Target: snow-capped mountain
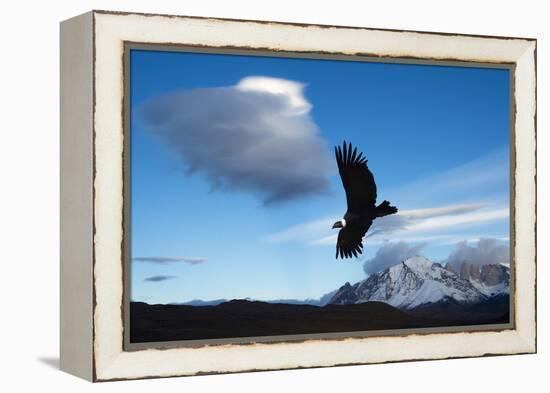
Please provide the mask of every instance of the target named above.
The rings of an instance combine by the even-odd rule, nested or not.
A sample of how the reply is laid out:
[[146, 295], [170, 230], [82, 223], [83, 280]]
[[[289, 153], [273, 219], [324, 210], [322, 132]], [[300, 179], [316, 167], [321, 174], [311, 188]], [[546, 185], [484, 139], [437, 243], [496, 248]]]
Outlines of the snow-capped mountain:
[[[411, 309], [430, 304], [449, 302], [457, 302], [463, 304], [474, 304], [488, 299], [492, 296], [508, 292], [509, 278], [509, 273], [504, 265], [486, 265], [491, 267], [485, 269], [484, 279], [481, 279], [483, 267], [480, 271], [478, 267], [467, 267], [472, 275], [460, 275], [438, 263], [434, 263], [421, 256], [415, 256], [370, 276], [366, 279], [353, 285], [347, 283], [338, 290], [331, 300], [331, 304], [350, 304], [363, 303], [369, 301], [381, 301], [401, 309]], [[475, 268], [479, 271], [479, 279], [475, 272]]]

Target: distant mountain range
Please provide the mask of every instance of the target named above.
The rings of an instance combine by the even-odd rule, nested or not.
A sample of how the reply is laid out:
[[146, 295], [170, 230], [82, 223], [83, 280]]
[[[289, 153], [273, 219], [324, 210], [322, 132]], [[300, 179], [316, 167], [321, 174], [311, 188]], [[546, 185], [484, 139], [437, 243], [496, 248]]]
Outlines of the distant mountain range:
[[508, 323], [510, 319], [509, 287], [510, 279], [509, 267], [501, 264], [478, 266], [464, 262], [457, 269], [432, 262], [422, 256], [415, 256], [388, 268], [352, 285], [348, 283], [318, 299], [310, 299], [303, 301], [292, 299], [279, 299], [266, 302], [249, 299], [200, 301], [196, 300], [185, 303], [165, 305], [152, 305], [140, 302], [132, 302], [130, 308], [130, 342], [143, 342], [241, 337], [272, 336], [280, 335], [439, 327]]
[[233, 300], [216, 305], [201, 307], [186, 305], [152, 305], [134, 301], [130, 305], [130, 342], [160, 342], [164, 341], [289, 335], [302, 334], [346, 332], [397, 329], [405, 329], [509, 323], [509, 295], [497, 295], [487, 300], [469, 305], [460, 304], [450, 298], [448, 303], [426, 304], [411, 310], [401, 310], [384, 302], [372, 301], [355, 304], [328, 304], [324, 306], [318, 306], [303, 304], [273, 303], [245, 300]]
[[[298, 299], [282, 299], [266, 300], [263, 302], [274, 304], [296, 304], [318, 306], [323, 306], [329, 303], [333, 297], [337, 290], [334, 290], [324, 295], [317, 299], [309, 298], [304, 300]], [[198, 299], [195, 299], [187, 302], [183, 302], [169, 303], [172, 305], [179, 305], [202, 306], [214, 306], [231, 301], [232, 299], [215, 299], [206, 301]], [[248, 297], [240, 300], [254, 301], [258, 300]]]
[[[497, 263], [479, 266], [465, 261], [456, 266], [446, 265], [431, 261], [422, 256], [414, 256], [352, 285], [348, 282], [339, 288], [324, 295], [317, 299], [277, 299], [264, 301], [265, 303], [322, 306], [330, 304], [344, 305], [351, 304], [359, 304], [371, 301], [380, 301], [402, 310], [412, 310], [420, 307], [433, 306], [441, 306], [447, 304], [470, 305], [485, 302], [494, 297], [509, 294], [510, 272], [507, 265]], [[231, 301], [233, 299], [216, 299], [207, 301], [197, 299], [192, 301], [170, 304], [175, 305], [204, 306], [214, 306]], [[248, 301], [257, 301], [258, 299], [244, 298]]]
[[373, 301], [381, 301], [402, 310], [411, 310], [421, 307], [449, 304], [470, 305], [486, 302], [491, 298], [503, 295], [508, 295], [510, 278], [509, 267], [502, 264], [494, 264], [479, 266], [465, 262], [460, 265], [457, 272], [451, 267], [432, 262], [421, 256], [414, 256], [352, 285], [348, 282], [336, 291], [328, 304], [358, 304]]

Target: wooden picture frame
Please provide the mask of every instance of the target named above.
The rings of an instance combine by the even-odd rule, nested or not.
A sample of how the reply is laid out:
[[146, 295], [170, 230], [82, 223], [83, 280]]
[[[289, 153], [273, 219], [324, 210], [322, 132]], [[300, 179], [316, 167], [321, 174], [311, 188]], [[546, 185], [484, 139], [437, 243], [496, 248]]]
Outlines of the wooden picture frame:
[[[61, 369], [90, 381], [99, 381], [345, 365], [527, 353], [536, 351], [536, 39], [496, 37], [314, 25], [98, 11], [92, 11], [61, 23], [61, 330]], [[502, 67], [510, 70], [513, 108], [511, 118], [511, 243], [512, 258], [511, 323], [507, 326], [466, 329], [397, 332], [392, 334], [345, 334], [289, 338], [224, 341], [208, 343], [133, 346], [127, 341], [128, 311], [128, 188], [128, 140], [126, 133], [129, 116], [126, 106], [128, 48], [140, 46], [226, 53], [252, 53], [265, 55], [421, 64], [453, 64]]]

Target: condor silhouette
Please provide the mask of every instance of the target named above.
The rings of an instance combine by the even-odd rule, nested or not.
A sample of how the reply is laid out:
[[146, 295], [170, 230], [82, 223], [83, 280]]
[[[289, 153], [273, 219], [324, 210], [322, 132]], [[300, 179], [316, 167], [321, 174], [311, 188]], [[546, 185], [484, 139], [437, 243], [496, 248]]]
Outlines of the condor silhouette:
[[347, 144], [344, 140], [343, 149], [339, 146], [335, 147], [336, 158], [341, 179], [346, 193], [347, 203], [347, 210], [342, 220], [335, 222], [332, 228], [340, 228], [336, 248], [336, 259], [356, 257], [362, 253], [363, 246], [362, 239], [369, 229], [374, 219], [395, 213], [399, 210], [386, 200], [376, 207], [377, 190], [374, 178], [367, 165], [367, 159], [363, 157], [363, 153], [357, 154], [357, 147], [353, 148], [352, 144]]

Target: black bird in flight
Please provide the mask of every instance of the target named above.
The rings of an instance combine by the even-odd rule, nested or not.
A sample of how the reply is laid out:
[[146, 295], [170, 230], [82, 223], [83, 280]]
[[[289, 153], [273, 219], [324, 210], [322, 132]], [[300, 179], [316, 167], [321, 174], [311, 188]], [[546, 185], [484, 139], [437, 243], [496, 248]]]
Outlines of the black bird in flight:
[[367, 165], [367, 160], [362, 153], [357, 154], [357, 149], [344, 141], [342, 149], [340, 146], [334, 147], [340, 176], [346, 193], [347, 203], [347, 210], [342, 220], [335, 222], [332, 228], [340, 228], [336, 248], [336, 260], [339, 256], [343, 259], [362, 254], [363, 245], [362, 240], [372, 224], [374, 219], [396, 213], [398, 209], [385, 200], [376, 207], [377, 191], [376, 185], [373, 175]]

